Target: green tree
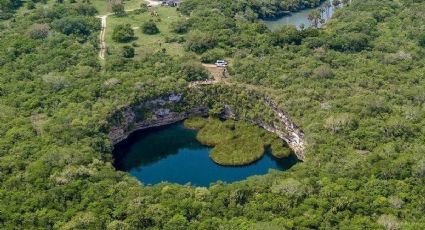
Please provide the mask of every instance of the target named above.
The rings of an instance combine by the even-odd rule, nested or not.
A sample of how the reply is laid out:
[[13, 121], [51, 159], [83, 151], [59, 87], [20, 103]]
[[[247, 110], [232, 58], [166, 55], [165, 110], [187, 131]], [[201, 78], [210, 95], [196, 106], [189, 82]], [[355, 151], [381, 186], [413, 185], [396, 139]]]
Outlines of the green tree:
[[178, 19], [180, 20], [173, 21], [170, 25], [171, 31], [175, 33], [182, 34], [187, 33], [189, 31], [191, 24], [189, 20], [185, 19]]
[[207, 32], [195, 31], [191, 31], [188, 35], [186, 39], [186, 42], [185, 46], [187, 50], [192, 51], [198, 53], [202, 53], [212, 48], [217, 44], [217, 40], [215, 38], [213, 34]]
[[34, 39], [42, 39], [46, 38], [49, 34], [50, 28], [50, 26], [46, 24], [35, 24], [31, 26], [28, 31], [29, 36]]
[[129, 42], [134, 39], [134, 31], [131, 26], [130, 24], [120, 24], [122, 25], [118, 25], [113, 29], [112, 38], [114, 41], [122, 43]]
[[201, 64], [193, 62], [185, 62], [181, 67], [181, 73], [185, 80], [188, 81], [193, 81], [204, 80], [208, 78], [208, 74], [207, 70], [205, 70]]
[[153, 20], [149, 20], [149, 21], [143, 23], [142, 26], [142, 30], [144, 34], [148, 34], [151, 35], [156, 34], [160, 32], [156, 24]]
[[135, 49], [133, 47], [129, 46], [123, 46], [122, 49], [122, 56], [126, 58], [133, 58], [135, 54]]
[[67, 35], [74, 35], [82, 37], [88, 37], [91, 33], [95, 31], [100, 30], [100, 21], [95, 18], [83, 16], [69, 16], [53, 21], [52, 26], [55, 30]]
[[216, 48], [217, 49], [213, 49], [209, 50], [202, 54], [201, 59], [202, 62], [205, 63], [214, 63], [218, 60], [224, 59], [225, 55], [225, 50]]
[[113, 4], [111, 8], [112, 8], [112, 11], [116, 16], [120, 17], [125, 16], [126, 13], [125, 12], [124, 5], [120, 3], [116, 4]]
[[418, 37], [418, 41], [419, 45], [425, 48], [425, 32], [421, 32], [423, 33], [420, 33]]

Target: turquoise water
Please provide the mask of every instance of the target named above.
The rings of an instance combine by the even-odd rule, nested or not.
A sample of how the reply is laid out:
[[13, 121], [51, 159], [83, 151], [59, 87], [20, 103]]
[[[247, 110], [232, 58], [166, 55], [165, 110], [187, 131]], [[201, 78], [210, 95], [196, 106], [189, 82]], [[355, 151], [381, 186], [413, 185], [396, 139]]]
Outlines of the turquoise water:
[[[288, 25], [297, 27], [298, 29], [302, 24], [306, 27], [312, 26], [312, 24], [308, 19], [308, 15], [313, 11], [318, 9], [323, 6], [326, 1], [325, 1], [318, 7], [304, 10], [297, 12], [295, 12], [290, 15], [284, 16], [278, 19], [272, 20], [267, 20], [263, 21], [270, 29], [274, 30], [284, 25]], [[325, 20], [326, 21], [331, 18], [334, 13], [335, 9], [331, 3], [331, 7], [321, 14], [321, 18]], [[330, 0], [326, 2], [328, 2], [332, 3], [332, 0]], [[341, 5], [338, 7], [342, 7], [342, 3]]]
[[254, 163], [246, 166], [238, 167], [228, 167], [215, 164], [209, 157], [209, 153], [212, 148], [203, 145], [196, 140], [196, 131], [185, 128], [181, 122], [176, 124], [145, 130], [138, 131], [134, 133], [126, 140], [116, 145], [114, 151], [115, 163], [115, 167], [119, 170], [125, 171], [135, 177], [146, 185], [159, 183], [165, 181], [173, 183], [184, 184], [190, 183], [197, 186], [207, 186], [216, 181], [231, 182], [243, 180], [252, 175], [260, 175], [268, 173], [269, 169], [284, 170], [288, 169], [298, 161], [294, 156], [283, 159], [278, 159], [274, 157], [269, 153], [265, 154], [261, 159]]

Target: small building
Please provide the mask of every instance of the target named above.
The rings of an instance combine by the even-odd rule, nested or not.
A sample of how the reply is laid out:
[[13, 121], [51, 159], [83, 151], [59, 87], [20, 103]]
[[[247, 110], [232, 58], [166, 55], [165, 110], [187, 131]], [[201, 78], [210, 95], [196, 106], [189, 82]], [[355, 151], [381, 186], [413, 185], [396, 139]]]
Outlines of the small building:
[[181, 0], [164, 0], [163, 2], [162, 0], [162, 5], [165, 6], [175, 7], [179, 7], [181, 3]]

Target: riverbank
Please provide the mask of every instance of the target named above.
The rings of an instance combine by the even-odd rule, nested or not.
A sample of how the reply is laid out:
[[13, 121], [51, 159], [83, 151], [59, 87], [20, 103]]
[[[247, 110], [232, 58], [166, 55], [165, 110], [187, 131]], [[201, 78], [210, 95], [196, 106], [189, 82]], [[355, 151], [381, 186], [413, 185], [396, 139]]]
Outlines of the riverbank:
[[[267, 25], [268, 28], [272, 30], [276, 30], [283, 26], [294, 26], [300, 29], [313, 26], [320, 27], [324, 25], [329, 19], [331, 19], [336, 9], [345, 6], [343, 3], [335, 4], [333, 0], [327, 0], [321, 2], [318, 6], [289, 13], [291, 14], [283, 15], [282, 17], [266, 19], [262, 20], [263, 23]], [[348, 4], [352, 3], [350, 0]]]

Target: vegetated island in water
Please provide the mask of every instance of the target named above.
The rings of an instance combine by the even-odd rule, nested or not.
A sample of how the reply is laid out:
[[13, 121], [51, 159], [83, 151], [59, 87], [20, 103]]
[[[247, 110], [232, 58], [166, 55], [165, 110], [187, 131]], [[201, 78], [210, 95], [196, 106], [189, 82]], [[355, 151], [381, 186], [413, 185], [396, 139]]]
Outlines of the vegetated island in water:
[[253, 125], [243, 121], [228, 120], [222, 121], [216, 118], [193, 117], [185, 120], [184, 124], [186, 128], [199, 130], [196, 139], [202, 144], [213, 147], [212, 151], [210, 153], [210, 158], [217, 164], [225, 166], [241, 166], [250, 164], [260, 159], [268, 149], [276, 158], [283, 158], [288, 157], [291, 153], [291, 151], [287, 144], [274, 134], [267, 131], [255, 125]]

